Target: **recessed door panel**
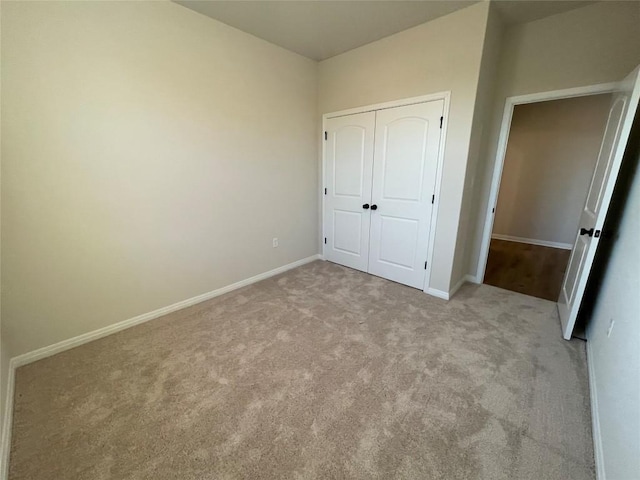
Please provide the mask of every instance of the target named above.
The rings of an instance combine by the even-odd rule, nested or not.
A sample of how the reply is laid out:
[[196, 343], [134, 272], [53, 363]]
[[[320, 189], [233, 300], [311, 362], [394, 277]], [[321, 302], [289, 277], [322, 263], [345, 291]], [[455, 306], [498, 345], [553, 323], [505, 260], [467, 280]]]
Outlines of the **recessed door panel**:
[[324, 201], [324, 254], [326, 259], [358, 270], [367, 271], [369, 250], [370, 211], [362, 206], [370, 203], [373, 160], [375, 112], [366, 113], [333, 118], [326, 120], [325, 161], [325, 182], [326, 192], [323, 197]]
[[587, 251], [587, 241], [579, 235], [572, 252], [562, 288], [562, 292], [570, 303], [575, 298], [576, 288], [579, 277], [581, 267], [584, 263], [585, 255]]
[[361, 197], [363, 192], [363, 182], [365, 174], [364, 169], [364, 158], [366, 151], [365, 145], [366, 137], [366, 128], [359, 125], [346, 125], [333, 132], [335, 139], [333, 143], [334, 177], [333, 181], [335, 186], [335, 196], [342, 196]]
[[407, 269], [412, 269], [415, 263], [417, 245], [414, 240], [418, 237], [419, 223], [417, 220], [380, 215], [380, 248], [379, 261], [389, 265]]
[[344, 253], [359, 256], [362, 251], [362, 214], [348, 211], [334, 210], [334, 249]]
[[586, 212], [594, 216], [600, 205], [606, 183], [603, 181], [607, 178], [613, 163], [614, 151], [613, 146], [620, 134], [620, 129], [622, 125], [623, 115], [628, 98], [625, 96], [617, 96], [612, 102], [602, 143], [587, 197], [585, 208]]
[[382, 110], [376, 112], [376, 128], [373, 175], [372, 204], [377, 208], [371, 212], [369, 267], [370, 273], [418, 288], [424, 289], [429, 235], [433, 208], [432, 197], [435, 191], [436, 170], [440, 145], [440, 121], [443, 111], [444, 101], [436, 101]]
[[422, 118], [406, 117], [392, 122], [384, 127], [384, 146], [385, 154], [382, 158], [384, 162], [383, 173], [382, 199], [390, 199], [420, 201], [422, 189], [424, 163], [426, 152], [426, 144], [429, 122]]

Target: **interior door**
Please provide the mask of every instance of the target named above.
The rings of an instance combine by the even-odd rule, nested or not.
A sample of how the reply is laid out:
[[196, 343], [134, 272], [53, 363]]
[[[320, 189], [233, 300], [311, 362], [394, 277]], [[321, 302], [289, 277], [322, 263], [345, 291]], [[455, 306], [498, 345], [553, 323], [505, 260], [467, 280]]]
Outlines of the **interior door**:
[[368, 266], [370, 215], [369, 205], [371, 200], [374, 139], [375, 111], [327, 119], [325, 123], [326, 138], [325, 157], [324, 233], [325, 237], [324, 254], [326, 259], [346, 266], [366, 272]]
[[558, 306], [562, 326], [563, 336], [568, 341], [571, 337], [594, 257], [621, 163], [640, 95], [639, 67], [619, 84], [619, 88], [613, 96], [603, 139], [580, 222], [580, 226], [562, 285]]
[[441, 128], [440, 127], [444, 104], [443, 99], [430, 102], [380, 110], [376, 114], [376, 120], [371, 218], [369, 264], [369, 273], [417, 288], [424, 289], [429, 234], [431, 223]]

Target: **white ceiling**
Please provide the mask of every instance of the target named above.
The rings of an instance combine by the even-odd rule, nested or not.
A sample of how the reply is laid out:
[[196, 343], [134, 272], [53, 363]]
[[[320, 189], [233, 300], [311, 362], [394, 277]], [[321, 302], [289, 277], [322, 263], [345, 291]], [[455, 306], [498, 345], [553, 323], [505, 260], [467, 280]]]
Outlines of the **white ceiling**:
[[[315, 60], [323, 60], [474, 4], [478, 1], [436, 0], [407, 1], [403, 0], [351, 0], [347, 1], [319, 0], [296, 1], [270, 0], [247, 1], [173, 0], [181, 5], [270, 42]], [[583, 6], [594, 1], [565, 0], [559, 1], [501, 0], [496, 2], [502, 17], [508, 23], [527, 22]]]

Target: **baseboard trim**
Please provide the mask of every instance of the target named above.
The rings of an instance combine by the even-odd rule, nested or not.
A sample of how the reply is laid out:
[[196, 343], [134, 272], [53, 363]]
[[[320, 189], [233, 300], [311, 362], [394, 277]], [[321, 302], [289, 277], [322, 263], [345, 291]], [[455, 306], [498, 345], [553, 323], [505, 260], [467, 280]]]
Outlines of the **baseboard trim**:
[[440, 290], [430, 287], [428, 287], [426, 291], [426, 293], [430, 295], [441, 299], [448, 300], [449, 300], [449, 293], [444, 291]]
[[468, 282], [467, 276], [462, 277], [448, 292], [430, 287], [427, 288], [425, 292], [428, 294], [441, 299], [448, 300], [452, 298], [455, 294], [462, 286], [467, 280]]
[[2, 427], [2, 435], [0, 439], [0, 479], [4, 480], [8, 479], [9, 468], [8, 469], [11, 446], [11, 434], [13, 415], [13, 402], [14, 396], [15, 374], [16, 366], [13, 358], [9, 362], [9, 367], [5, 403], [5, 414]]
[[477, 276], [469, 274], [468, 273], [465, 277], [466, 282], [472, 283], [475, 284], [480, 284], [482, 283], [478, 278]]
[[0, 479], [4, 480], [8, 478], [8, 466], [10, 450], [15, 378], [15, 371], [19, 367], [104, 337], [174, 312], [197, 304], [235, 290], [258, 282], [322, 258], [319, 253], [226, 286], [173, 304], [87, 333], [11, 358], [9, 366], [8, 381], [6, 394], [5, 413], [0, 448]]
[[594, 450], [594, 455], [596, 475], [596, 480], [606, 480], [606, 476], [604, 468], [604, 462], [600, 427], [597, 390], [591, 345], [587, 339], [586, 348], [589, 388], [590, 394], [591, 413], [592, 421], [592, 430]]
[[466, 276], [463, 276], [450, 290], [448, 295], [449, 299], [453, 297], [455, 294], [462, 286], [466, 281]]
[[542, 240], [520, 237], [506, 235], [496, 234], [492, 234], [491, 237], [492, 239], [508, 241], [549, 247], [570, 250], [574, 247], [572, 244], [558, 242], [554, 242]]
[[220, 288], [176, 303], [93, 331], [23, 354], [13, 358], [16, 368], [56, 354], [89, 342], [174, 312], [208, 300], [232, 291], [255, 283], [319, 259], [321, 255], [314, 255], [297, 261]]

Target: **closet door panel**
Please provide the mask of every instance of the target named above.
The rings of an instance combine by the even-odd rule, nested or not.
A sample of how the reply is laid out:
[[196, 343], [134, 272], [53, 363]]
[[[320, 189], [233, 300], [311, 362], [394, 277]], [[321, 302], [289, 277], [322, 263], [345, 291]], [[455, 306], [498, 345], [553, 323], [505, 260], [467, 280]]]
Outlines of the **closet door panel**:
[[425, 267], [432, 212], [432, 198], [435, 188], [437, 162], [440, 143], [440, 119], [442, 115], [444, 102], [439, 100], [431, 102], [381, 110], [376, 113], [375, 140], [372, 193], [372, 203], [375, 207], [371, 214], [369, 265], [369, 273], [421, 289], [424, 287]]
[[367, 206], [371, 200], [375, 116], [373, 112], [331, 118], [325, 121], [326, 134], [325, 155], [325, 178], [324, 183], [326, 190], [324, 197], [324, 232], [326, 240], [324, 247], [325, 259], [366, 272], [368, 267], [369, 246], [370, 211]]

